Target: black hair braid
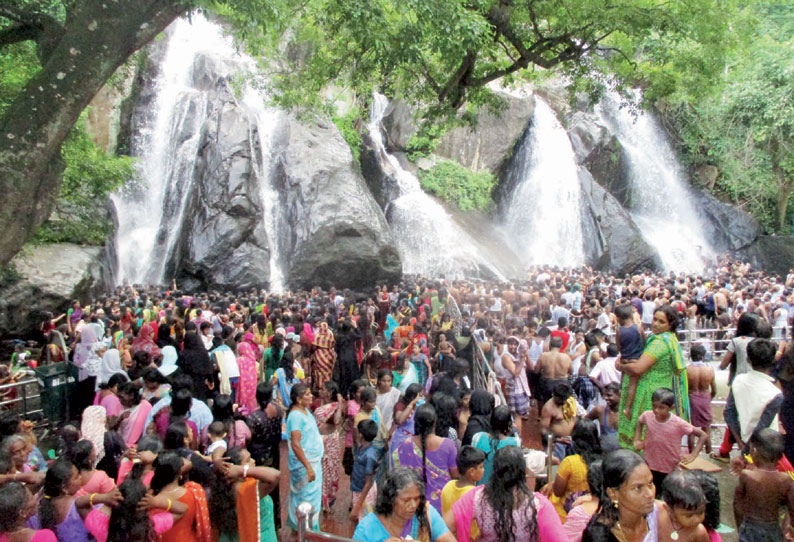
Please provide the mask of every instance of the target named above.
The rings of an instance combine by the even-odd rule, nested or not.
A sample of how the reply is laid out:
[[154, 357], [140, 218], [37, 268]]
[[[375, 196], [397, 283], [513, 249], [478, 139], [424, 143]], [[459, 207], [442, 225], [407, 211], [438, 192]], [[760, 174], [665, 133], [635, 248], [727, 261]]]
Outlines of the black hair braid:
[[48, 468], [44, 481], [43, 490], [44, 495], [39, 504], [39, 518], [41, 529], [47, 529], [54, 530], [58, 523], [57, 518], [57, 513], [54, 505], [53, 500], [61, 496], [72, 475], [74, 467], [70, 461], [61, 458]]

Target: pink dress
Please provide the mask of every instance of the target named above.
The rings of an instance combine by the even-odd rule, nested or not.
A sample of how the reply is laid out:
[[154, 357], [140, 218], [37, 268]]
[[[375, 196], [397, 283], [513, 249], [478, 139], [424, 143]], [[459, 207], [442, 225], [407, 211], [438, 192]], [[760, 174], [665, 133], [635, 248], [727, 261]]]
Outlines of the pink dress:
[[250, 343], [243, 342], [238, 345], [238, 354], [237, 361], [240, 372], [239, 391], [237, 398], [240, 410], [243, 415], [247, 415], [256, 410], [258, 407], [256, 400], [257, 372], [256, 367], [257, 353], [254, 348]]
[[[133, 462], [125, 458], [121, 461], [116, 481], [117, 485], [121, 485], [130, 473], [133, 467]], [[154, 472], [152, 469], [151, 471], [144, 473], [141, 479], [144, 486], [149, 487], [149, 486], [153, 477]]]
[[112, 479], [103, 470], [95, 470], [90, 478], [75, 494], [75, 496], [82, 496], [89, 495], [94, 493], [101, 494], [110, 492], [116, 485]]
[[93, 404], [101, 406], [104, 408], [108, 417], [113, 416], [119, 416], [124, 409], [120, 401], [116, 395], [112, 393], [107, 394], [100, 402], [99, 398], [101, 393], [97, 393]]
[[568, 542], [581, 542], [583, 532], [587, 526], [592, 516], [584, 510], [583, 506], [579, 505], [574, 507], [568, 512], [566, 520], [563, 526], [568, 536]]
[[[86, 529], [93, 535], [97, 542], [106, 542], [108, 536], [110, 516], [102, 511], [102, 507], [97, 507], [90, 511], [85, 520]], [[149, 517], [153, 525], [156, 534], [161, 534], [169, 530], [173, 527], [174, 519], [172, 514], [161, 510], [153, 510], [149, 512]]]
[[[35, 534], [31, 537], [30, 542], [58, 542], [56, 536], [52, 530], [46, 529], [35, 530]], [[9, 537], [5, 534], [0, 534], [0, 542], [9, 542]]]

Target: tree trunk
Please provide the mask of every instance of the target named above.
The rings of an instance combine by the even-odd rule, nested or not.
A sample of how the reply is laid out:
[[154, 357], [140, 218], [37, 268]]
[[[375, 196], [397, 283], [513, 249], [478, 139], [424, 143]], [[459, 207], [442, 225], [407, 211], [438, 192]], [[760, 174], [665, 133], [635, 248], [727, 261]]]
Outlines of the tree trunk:
[[776, 205], [777, 232], [784, 233], [787, 229], [787, 225], [786, 217], [789, 199], [794, 189], [794, 179], [787, 179], [781, 167], [773, 167], [776, 178], [778, 190]]
[[60, 156], [61, 145], [85, 108], [119, 66], [134, 52], [144, 46], [186, 9], [184, 0], [80, 0], [69, 17], [61, 39], [38, 74], [31, 79], [0, 121], [0, 232], [0, 265], [6, 265], [49, 215], [60, 186], [64, 165]]

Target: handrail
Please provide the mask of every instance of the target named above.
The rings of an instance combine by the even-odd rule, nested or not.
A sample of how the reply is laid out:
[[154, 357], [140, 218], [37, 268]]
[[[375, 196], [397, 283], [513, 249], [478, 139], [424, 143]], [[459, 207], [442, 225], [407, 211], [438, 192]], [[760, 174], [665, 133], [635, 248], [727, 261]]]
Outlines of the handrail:
[[35, 378], [28, 379], [16, 382], [0, 385], [0, 391], [16, 388], [21, 391], [20, 395], [16, 398], [3, 401], [0, 401], [0, 407], [22, 403], [23, 415], [25, 417], [42, 412], [43, 414], [43, 409], [29, 410], [28, 407], [28, 402], [33, 399], [40, 398], [40, 394], [29, 395], [27, 391], [27, 386], [38, 383]]
[[354, 540], [348, 538], [319, 531], [312, 531], [309, 524], [310, 519], [315, 513], [312, 503], [304, 502], [298, 505], [296, 509], [298, 528], [297, 532], [298, 538], [298, 542], [310, 541], [315, 542], [354, 542]]

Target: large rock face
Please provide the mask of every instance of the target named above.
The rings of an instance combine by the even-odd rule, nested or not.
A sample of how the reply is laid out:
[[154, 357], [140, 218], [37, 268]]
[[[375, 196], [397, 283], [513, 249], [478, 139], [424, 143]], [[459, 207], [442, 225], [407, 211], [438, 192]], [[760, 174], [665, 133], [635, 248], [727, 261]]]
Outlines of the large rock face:
[[182, 284], [198, 283], [243, 288], [262, 286], [269, 280], [269, 241], [264, 230], [262, 193], [260, 183], [265, 181], [254, 174], [254, 156], [259, 150], [256, 125], [252, 125], [248, 114], [235, 100], [224, 80], [213, 79], [214, 66], [208, 62], [196, 75], [207, 80], [207, 85], [217, 86], [218, 91], [211, 91], [210, 111], [201, 128], [201, 140], [193, 174], [193, 184], [178, 246], [169, 265]]
[[794, 238], [786, 236], [761, 235], [751, 244], [741, 249], [735, 254], [741, 259], [751, 262], [756, 269], [765, 271], [770, 274], [777, 274], [785, 277], [794, 266]]
[[290, 115], [285, 117], [276, 138], [277, 148], [273, 150], [280, 156], [274, 172], [286, 222], [291, 225], [288, 246], [288, 283], [294, 286], [318, 285], [356, 288], [383, 282], [396, 282], [401, 275], [401, 263], [384, 216], [377, 203], [369, 192], [361, 175], [355, 170], [350, 149], [333, 124], [325, 119], [305, 125]]
[[763, 228], [757, 220], [744, 211], [732, 205], [722, 202], [704, 190], [692, 190], [696, 209], [704, 216], [703, 225], [707, 237], [712, 240], [716, 250], [720, 252], [730, 252], [738, 250], [753, 243], [763, 232]]
[[56, 316], [66, 310], [72, 300], [77, 299], [86, 303], [100, 295], [109, 287], [109, 270], [105, 264], [104, 247], [87, 247], [66, 243], [41, 246], [26, 246], [11, 262], [19, 277], [0, 287], [0, 335], [27, 336], [37, 331], [41, 322], [42, 311], [52, 312]]
[[609, 269], [622, 273], [633, 273], [643, 270], [657, 270], [662, 267], [656, 252], [643, 238], [638, 228], [627, 211], [622, 207], [615, 197], [597, 183], [586, 169], [580, 167], [579, 174], [583, 198], [583, 224], [586, 253], [589, 259], [598, 269]]
[[532, 97], [518, 97], [499, 93], [506, 103], [506, 109], [498, 114], [494, 114], [484, 109], [478, 116], [476, 127], [461, 127], [450, 130], [443, 136], [435, 150], [435, 154], [448, 159], [453, 160], [474, 171], [487, 170], [497, 172], [505, 160], [513, 151], [514, 147], [525, 130], [532, 116], [534, 108], [534, 101]]

